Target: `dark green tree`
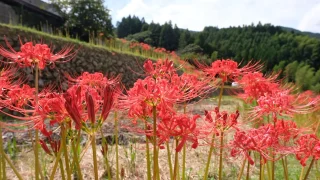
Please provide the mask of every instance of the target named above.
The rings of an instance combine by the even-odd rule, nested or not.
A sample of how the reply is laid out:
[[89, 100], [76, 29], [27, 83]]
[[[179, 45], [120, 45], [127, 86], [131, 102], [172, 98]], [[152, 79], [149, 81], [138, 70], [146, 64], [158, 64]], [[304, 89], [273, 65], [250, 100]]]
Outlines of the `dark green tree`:
[[97, 36], [102, 35], [106, 37], [113, 34], [113, 27], [111, 21], [111, 17], [108, 9], [104, 5], [104, 0], [93, 0], [95, 1], [89, 0], [52, 0], [52, 2], [58, 6], [60, 6], [60, 10], [64, 15], [66, 19], [66, 25], [70, 32], [74, 37], [78, 37], [82, 40], [88, 41], [90, 36]]
[[181, 49], [182, 49], [192, 42], [191, 35], [189, 31], [190, 30], [182, 30], [181, 34], [180, 35], [178, 48]]
[[162, 47], [163, 47], [170, 51], [175, 50], [175, 39], [174, 41], [175, 36], [174, 31], [172, 27], [172, 24], [169, 20], [169, 23], [166, 23], [162, 26], [160, 35], [159, 40], [159, 46]]

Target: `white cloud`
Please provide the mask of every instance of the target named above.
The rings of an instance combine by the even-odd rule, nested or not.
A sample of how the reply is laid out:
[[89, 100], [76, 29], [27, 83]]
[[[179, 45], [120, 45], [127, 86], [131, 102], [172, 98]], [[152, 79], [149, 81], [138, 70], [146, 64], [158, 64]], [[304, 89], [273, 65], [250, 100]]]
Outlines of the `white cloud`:
[[315, 15], [320, 13], [320, 9], [319, 0], [308, 0], [308, 3], [302, 0], [160, 0], [131, 0], [123, 7], [115, 11], [113, 15], [115, 20], [120, 21], [122, 17], [128, 16], [130, 14], [145, 18], [148, 23], [152, 21], [162, 23], [170, 20], [181, 28], [187, 28], [193, 30], [202, 30], [204, 26], [214, 26], [223, 27], [236, 26], [246, 24], [257, 23], [260, 21], [263, 23], [271, 23], [275, 25], [279, 25], [308, 30], [320, 32], [320, 28], [312, 28], [315, 26], [320, 23]]
[[320, 32], [320, 21], [319, 17], [320, 11], [320, 3], [317, 4], [317, 5], [313, 7], [310, 11], [306, 13], [300, 22], [298, 28], [304, 31], [307, 31]]

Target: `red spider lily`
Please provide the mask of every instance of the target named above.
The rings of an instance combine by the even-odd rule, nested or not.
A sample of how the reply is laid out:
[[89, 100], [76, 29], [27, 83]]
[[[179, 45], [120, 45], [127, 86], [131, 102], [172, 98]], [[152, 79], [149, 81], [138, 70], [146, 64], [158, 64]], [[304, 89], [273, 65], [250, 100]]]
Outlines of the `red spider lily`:
[[242, 154], [246, 157], [251, 165], [255, 164], [254, 163], [254, 162], [249, 155], [250, 150], [251, 151], [256, 151], [260, 153], [264, 159], [264, 160], [271, 158], [267, 155], [268, 153], [268, 149], [273, 146], [277, 143], [277, 139], [275, 135], [275, 131], [272, 125], [268, 124], [257, 129], [252, 129], [247, 131], [247, 133], [243, 131], [236, 131], [233, 141], [230, 144], [232, 148], [231, 151], [231, 155], [232, 157], [236, 157], [237, 155]]
[[101, 116], [100, 118], [103, 122], [107, 118], [111, 110], [111, 109], [114, 105], [115, 101], [118, 97], [117, 97], [119, 93], [117, 92], [119, 91], [118, 86], [115, 88], [110, 87], [110, 85], [107, 85], [104, 90], [103, 99], [103, 104], [101, 112]]
[[[17, 75], [15, 73], [16, 71], [17, 70], [11, 67], [4, 67], [0, 72], [0, 107], [3, 106], [8, 106], [8, 102], [11, 106], [12, 104], [11, 100], [8, 99], [11, 97], [8, 97], [8, 92], [13, 89], [17, 89], [20, 87], [20, 83], [21, 85], [23, 81], [20, 77], [17, 81], [13, 81], [17, 78]], [[12, 95], [11, 93], [10, 95]]]
[[[51, 132], [47, 130], [44, 121], [46, 119], [47, 115], [48, 114], [44, 115], [44, 112], [40, 113], [43, 109], [43, 99], [39, 95], [41, 106], [35, 106], [34, 98], [35, 90], [36, 89], [32, 88], [25, 84], [21, 86], [23, 87], [15, 86], [2, 95], [1, 103], [2, 107], [5, 107], [15, 112], [19, 113], [24, 116], [18, 116], [4, 112], [4, 111], [0, 110], [3, 113], [16, 119], [26, 121], [26, 123], [22, 123], [21, 125], [31, 125], [33, 122], [33, 128], [36, 129], [40, 130], [45, 136], [50, 136]], [[12, 126], [18, 126], [18, 124], [12, 124]]]
[[66, 62], [70, 60], [75, 56], [75, 52], [71, 53], [73, 46], [67, 46], [63, 48], [62, 49], [62, 50], [55, 54], [53, 54], [47, 44], [35, 44], [34, 46], [32, 42], [28, 42], [24, 44], [23, 44], [21, 40], [20, 41], [21, 47], [19, 52], [15, 51], [6, 39], [6, 45], [8, 46], [9, 50], [6, 49], [2, 46], [0, 46], [0, 55], [11, 60], [16, 63], [21, 67], [32, 67], [36, 64], [38, 64], [39, 68], [40, 69], [44, 69], [46, 65], [50, 65], [54, 66], [54, 63], [60, 59], [63, 59], [68, 58], [65, 60], [61, 62]]
[[20, 75], [17, 75], [17, 70], [15, 67], [9, 66], [4, 66], [0, 71], [0, 87], [1, 87], [0, 91], [0, 95], [1, 95], [8, 90], [15, 87], [15, 86], [19, 86], [25, 81], [18, 76]]
[[50, 119], [50, 125], [52, 125], [56, 123], [61, 123], [65, 121], [68, 117], [70, 117], [64, 105], [65, 104], [65, 100], [62, 95], [57, 93], [53, 93], [49, 92], [50, 93], [40, 93], [39, 96], [39, 107], [40, 108], [36, 109], [37, 114], [43, 119], [41, 120], [45, 121], [46, 119]]
[[162, 119], [162, 121], [158, 124], [157, 129], [158, 129], [157, 133], [159, 137], [159, 144], [161, 144], [166, 141], [168, 141], [171, 137], [175, 137], [179, 139], [179, 143], [176, 149], [177, 152], [181, 151], [182, 148], [186, 143], [188, 141], [192, 142], [192, 148], [197, 148], [198, 144], [198, 140], [199, 130], [197, 129], [197, 125], [196, 121], [201, 116], [197, 115], [194, 115], [191, 119], [188, 115], [184, 114], [180, 114], [182, 115], [178, 115], [168, 116]]
[[118, 84], [120, 80], [120, 76], [117, 76], [113, 78], [109, 78], [105, 77], [102, 73], [96, 72], [95, 73], [83, 72], [82, 75], [75, 78], [73, 78], [68, 74], [66, 74], [67, 79], [69, 80], [70, 84], [74, 85], [78, 85], [86, 88], [88, 87], [98, 89], [103, 89], [107, 83], [109, 85], [114, 84]]
[[133, 48], [137, 46], [139, 44], [136, 42], [131, 42], [130, 44], [130, 48]]
[[310, 156], [311, 157], [315, 158], [315, 160], [318, 160], [320, 157], [320, 140], [313, 134], [308, 134], [300, 137], [296, 142], [297, 146], [298, 146], [295, 152], [296, 158], [301, 162], [299, 163], [303, 166], [306, 166], [306, 162]]
[[311, 100], [313, 101], [305, 102], [301, 103], [300, 98], [299, 99], [297, 95], [290, 94], [291, 89], [287, 90], [279, 90], [281, 89], [273, 91], [271, 94], [265, 94], [258, 99], [257, 101], [258, 105], [254, 108], [251, 115], [254, 119], [259, 118], [260, 118], [264, 115], [268, 115], [272, 114], [275, 121], [276, 119], [277, 121], [276, 115], [284, 115], [291, 116], [296, 113], [299, 114], [304, 114], [309, 113], [317, 109], [318, 107], [314, 106], [318, 103], [319, 99], [318, 98]]
[[28, 110], [24, 110], [23, 107], [31, 107], [34, 100], [35, 89], [30, 87], [29, 85], [23, 84], [22, 87], [21, 87], [17, 85], [6, 84], [9, 86], [3, 87], [6, 89], [3, 89], [1, 96], [0, 105], [1, 107], [5, 107], [11, 110], [18, 111], [18, 112], [23, 114], [27, 112], [32, 112]]
[[77, 130], [81, 129], [82, 125], [82, 109], [81, 92], [81, 87], [79, 87], [75, 93], [72, 93], [68, 92], [64, 94], [65, 102], [65, 107], [70, 116], [75, 123], [75, 127]]
[[147, 51], [151, 49], [151, 46], [147, 44], [143, 43], [140, 43], [140, 47], [141, 46], [143, 50]]
[[207, 92], [213, 88], [208, 85], [208, 81], [206, 80], [200, 80], [197, 76], [189, 74], [183, 74], [180, 76], [179, 76], [176, 74], [174, 74], [171, 79], [171, 83], [176, 86], [177, 86], [180, 92], [180, 96], [178, 100], [177, 99], [177, 103], [184, 103], [191, 100], [195, 98], [199, 98], [202, 96], [206, 95]]
[[[82, 126], [82, 124], [87, 122], [87, 120], [90, 120], [92, 124], [96, 122], [96, 117], [100, 117], [98, 118], [100, 124], [106, 119], [112, 107], [114, 107], [115, 101], [117, 97], [116, 95], [118, 90], [118, 86], [114, 87], [114, 85], [110, 85], [106, 84], [104, 89], [96, 89], [84, 86], [76, 85], [68, 89], [64, 95], [65, 101], [65, 108], [68, 113], [75, 123], [75, 128], [79, 130]], [[101, 115], [97, 116], [97, 112], [101, 112]], [[104, 92], [100, 94], [98, 92]]]
[[197, 66], [213, 79], [218, 77], [219, 78], [220, 78], [223, 83], [228, 81], [229, 80], [235, 81], [238, 78], [243, 75], [249, 72], [253, 72], [259, 70], [262, 66], [257, 63], [250, 63], [245, 66], [241, 68], [240, 68], [238, 63], [230, 59], [225, 60], [224, 59], [220, 60], [217, 60], [213, 62], [212, 63], [209, 67], [198, 62], [196, 62]]
[[206, 116], [205, 120], [210, 123], [209, 127], [212, 127], [209, 129], [213, 129], [217, 134], [218, 135], [222, 132], [232, 127], [236, 129], [239, 129], [235, 126], [238, 124], [237, 120], [239, 117], [239, 111], [237, 110], [236, 112], [229, 115], [226, 111], [220, 112], [218, 107], [216, 107], [214, 111], [216, 115], [215, 116], [215, 120], [214, 122], [210, 112], [206, 111], [205, 112], [205, 116]]
[[[313, 92], [310, 90], [306, 90], [308, 91], [305, 91], [301, 93], [300, 93], [296, 96], [297, 100], [298, 103], [302, 104], [306, 104], [310, 102], [319, 102], [319, 100], [320, 96], [318, 94], [318, 96]], [[314, 103], [314, 105], [317, 111], [317, 108], [319, 108], [319, 104]]]
[[23, 84], [22, 87], [15, 87], [10, 89], [7, 93], [6, 103], [10, 104], [10, 106], [15, 106], [13, 107], [21, 108], [26, 105], [30, 105], [30, 102], [34, 99], [35, 93], [35, 88], [31, 88], [29, 85], [25, 84]]
[[158, 53], [164, 53], [168, 51], [164, 48], [157, 48], [153, 50], [155, 51], [153, 52]]
[[174, 103], [176, 103], [179, 98], [179, 89], [175, 86], [169, 83], [169, 81], [165, 79], [160, 79], [156, 80], [150, 77], [145, 78], [147, 79], [135, 81], [134, 87], [127, 91], [127, 95], [120, 96], [120, 106], [124, 107], [129, 109], [129, 117], [137, 119], [144, 115], [151, 116], [153, 106], [157, 107], [157, 111], [159, 116], [163, 115], [169, 111], [173, 112], [173, 107]]
[[61, 145], [60, 140], [53, 140], [50, 136], [46, 139], [48, 139], [51, 149], [51, 151], [47, 145], [47, 143], [43, 140], [39, 140], [39, 142], [42, 148], [47, 154], [52, 156], [53, 155], [52, 153], [56, 154], [55, 155], [59, 152], [60, 146]]
[[86, 93], [86, 96], [85, 96], [88, 114], [88, 118], [91, 122], [93, 125], [95, 122], [95, 118], [96, 120], [95, 116], [96, 112], [95, 105], [93, 98], [91, 94], [90, 95], [88, 90]]
[[275, 137], [277, 140], [275, 144], [274, 142], [274, 153], [281, 155], [286, 155], [292, 153], [294, 149], [294, 147], [292, 147], [292, 141], [293, 143], [304, 130], [303, 128], [298, 128], [295, 122], [294, 122], [290, 120], [277, 120], [275, 124], [274, 122]]
[[122, 43], [127, 43], [127, 40], [125, 39], [120, 39]]
[[238, 156], [239, 154], [243, 154], [250, 164], [253, 165], [254, 163], [253, 159], [250, 157], [249, 152], [255, 150], [256, 148], [256, 144], [253, 139], [248, 134], [243, 131], [236, 131], [233, 141], [231, 143], [232, 147], [231, 152], [231, 156], [234, 157]]
[[252, 102], [252, 100], [256, 100], [260, 97], [266, 94], [272, 94], [272, 92], [278, 90], [279, 88], [279, 84], [275, 83], [276, 77], [277, 79], [278, 74], [273, 75], [269, 77], [264, 77], [262, 73], [258, 72], [250, 72], [242, 76], [241, 80], [237, 81], [240, 85], [243, 88], [244, 92], [243, 94], [238, 94], [239, 97], [244, 99], [248, 102]]
[[173, 62], [167, 60], [163, 61], [160, 59], [157, 63], [153, 63], [149, 60], [145, 62], [144, 67], [146, 72], [149, 76], [143, 80], [138, 80], [134, 85], [134, 87], [129, 90], [126, 95], [121, 96], [120, 101], [123, 107], [129, 108], [129, 117], [136, 119], [139, 118], [144, 119], [150, 116], [152, 112], [152, 107], [155, 106], [157, 107], [158, 116], [164, 115], [168, 110], [173, 113], [173, 105], [177, 103], [183, 103], [187, 101], [191, 100], [204, 94], [209, 89], [207, 85], [206, 81], [201, 81], [196, 77], [192, 75], [186, 75], [178, 76], [173, 66]]
[[291, 139], [295, 139], [301, 133], [301, 129], [299, 129], [294, 121], [292, 121], [286, 120], [288, 121], [282, 120], [277, 120], [276, 124], [275, 122], [275, 128], [274, 126], [278, 139], [280, 140], [284, 143], [288, 143], [290, 140]]
[[176, 73], [176, 70], [173, 65], [173, 62], [168, 60], [169, 59], [164, 60], [160, 59], [155, 63], [154, 64], [151, 60], [147, 60], [144, 64], [143, 66], [147, 75], [156, 78], [160, 78], [158, 77], [165, 78], [169, 78], [174, 74]]

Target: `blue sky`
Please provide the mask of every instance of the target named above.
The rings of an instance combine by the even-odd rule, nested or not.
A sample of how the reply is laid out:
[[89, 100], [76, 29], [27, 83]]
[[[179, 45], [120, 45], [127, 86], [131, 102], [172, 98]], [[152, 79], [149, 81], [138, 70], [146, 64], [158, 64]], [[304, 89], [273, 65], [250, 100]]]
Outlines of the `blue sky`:
[[152, 20], [161, 24], [167, 21], [171, 20], [173, 24], [177, 24], [181, 28], [187, 28], [191, 30], [201, 31], [206, 26], [216, 26], [220, 28], [232, 26], [236, 26], [245, 24], [258, 23], [260, 20], [263, 24], [268, 23], [295, 28], [303, 31], [320, 32], [320, 0], [105, 0], [105, 5], [111, 10], [112, 20], [114, 25], [124, 17], [130, 15], [136, 15], [140, 17], [144, 17], [146, 21], [150, 23]]

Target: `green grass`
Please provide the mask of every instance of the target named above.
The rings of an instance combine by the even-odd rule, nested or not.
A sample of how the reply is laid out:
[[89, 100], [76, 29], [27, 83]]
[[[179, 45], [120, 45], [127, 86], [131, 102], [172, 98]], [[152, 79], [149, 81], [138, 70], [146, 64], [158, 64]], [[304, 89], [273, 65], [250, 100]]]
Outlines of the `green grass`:
[[151, 57], [144, 56], [133, 52], [120, 50], [116, 48], [107, 47], [107, 46], [98, 45], [81, 41], [77, 39], [61, 36], [56, 35], [48, 33], [31, 28], [19, 25], [4, 24], [0, 23], [0, 26], [6, 27], [12, 29], [20, 31], [23, 31], [27, 33], [30, 33], [41, 36], [43, 37], [52, 39], [66, 42], [66, 44], [68, 44], [73, 43], [73, 44], [88, 48], [97, 48], [109, 51], [110, 52], [115, 52], [130, 55], [138, 57], [143, 59], [143, 60], [148, 58], [153, 60], [157, 60], [155, 58]]

